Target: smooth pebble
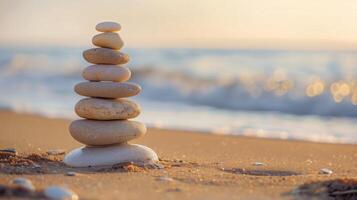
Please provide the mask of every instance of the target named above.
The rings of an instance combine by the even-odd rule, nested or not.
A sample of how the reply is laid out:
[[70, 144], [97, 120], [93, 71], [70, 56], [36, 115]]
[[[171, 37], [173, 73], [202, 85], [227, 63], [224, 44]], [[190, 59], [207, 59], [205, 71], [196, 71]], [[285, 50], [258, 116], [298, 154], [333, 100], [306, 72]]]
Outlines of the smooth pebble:
[[118, 51], [112, 49], [104, 48], [91, 48], [93, 49], [89, 49], [83, 52], [83, 56], [85, 60], [91, 63], [96, 64], [108, 64], [113, 65], [124, 64], [128, 62], [129, 61], [129, 57], [128, 55]]
[[125, 83], [111, 82], [81, 82], [81, 83], [76, 84], [74, 89], [77, 94], [84, 96], [91, 97], [110, 98], [114, 99], [118, 98], [122, 98], [129, 97], [137, 95], [141, 91], [141, 87], [138, 85], [133, 83], [123, 82]]
[[328, 174], [329, 175], [333, 173], [333, 171], [327, 168], [322, 168], [320, 171], [320, 173], [324, 174]]
[[45, 189], [44, 192], [45, 197], [50, 198], [48, 199], [61, 200], [77, 200], [79, 199], [78, 195], [69, 189], [67, 188], [56, 186], [50, 186]]
[[124, 44], [123, 40], [121, 38], [118, 33], [102, 33], [95, 35], [92, 39], [92, 43], [95, 45], [100, 47], [113, 49], [118, 50], [122, 48]]
[[109, 22], [109, 21], [107, 22], [102, 22], [96, 25], [95, 29], [98, 31], [103, 32], [111, 32], [120, 31], [121, 29], [121, 25], [119, 23], [113, 22]]
[[30, 180], [25, 178], [17, 178], [13, 179], [11, 183], [15, 186], [18, 187], [27, 191], [35, 191], [35, 188]]
[[68, 176], [76, 176], [78, 174], [75, 172], [69, 171], [71, 172], [66, 172], [65, 175]]
[[147, 166], [158, 162], [158, 157], [156, 153], [151, 149], [147, 147], [141, 145], [133, 144], [122, 144], [118, 145], [114, 145], [105, 147], [84, 147], [78, 148], [72, 151], [64, 158], [64, 162], [68, 165], [74, 167], [85, 167], [108, 166], [110, 167], [116, 164], [124, 163], [128, 163], [132, 162], [137, 165]]
[[131, 72], [127, 67], [115, 65], [92, 65], [85, 68], [82, 73], [83, 78], [90, 81], [104, 81], [123, 82], [129, 80], [131, 76]]
[[110, 99], [88, 98], [84, 98], [78, 102], [75, 106], [75, 111], [77, 115], [83, 118], [89, 119], [100, 120], [113, 120], [128, 119], [137, 117], [140, 113], [140, 109], [139, 105], [132, 101], [125, 99]]
[[108, 121], [86, 120], [76, 120], [71, 123], [69, 127], [69, 131], [74, 139], [84, 144], [93, 146], [98, 145], [107, 145], [121, 143], [143, 136], [146, 132], [146, 126], [142, 123], [134, 121], [122, 120]]

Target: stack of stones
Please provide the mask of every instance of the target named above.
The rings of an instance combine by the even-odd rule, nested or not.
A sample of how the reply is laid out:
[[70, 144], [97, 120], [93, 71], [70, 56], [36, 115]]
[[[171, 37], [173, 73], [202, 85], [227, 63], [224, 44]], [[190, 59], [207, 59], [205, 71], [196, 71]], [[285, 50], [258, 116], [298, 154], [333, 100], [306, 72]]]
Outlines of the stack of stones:
[[143, 136], [146, 132], [146, 128], [144, 124], [136, 121], [128, 120], [137, 117], [140, 113], [140, 107], [134, 102], [125, 98], [137, 95], [141, 90], [140, 86], [134, 83], [124, 82], [130, 79], [131, 71], [126, 67], [120, 65], [129, 62], [129, 56], [119, 51], [123, 46], [123, 42], [118, 33], [121, 28], [120, 24], [113, 22], [103, 22], [96, 25], [96, 30], [103, 33], [94, 36], [92, 40], [93, 44], [99, 47], [90, 49], [83, 52], [83, 56], [86, 61], [94, 64], [84, 69], [82, 76], [88, 81], [79, 83], [75, 87], [75, 92], [80, 95], [88, 97], [81, 100], [76, 104], [75, 109], [76, 114], [84, 119], [76, 120], [71, 123], [69, 130], [73, 138], [86, 146], [74, 150], [67, 154], [64, 161], [67, 165], [75, 167], [104, 166], [110, 166], [117, 164], [131, 162], [141, 165], [153, 164], [159, 160], [155, 152], [149, 148], [141, 145], [132, 144], [128, 144], [128, 141]]

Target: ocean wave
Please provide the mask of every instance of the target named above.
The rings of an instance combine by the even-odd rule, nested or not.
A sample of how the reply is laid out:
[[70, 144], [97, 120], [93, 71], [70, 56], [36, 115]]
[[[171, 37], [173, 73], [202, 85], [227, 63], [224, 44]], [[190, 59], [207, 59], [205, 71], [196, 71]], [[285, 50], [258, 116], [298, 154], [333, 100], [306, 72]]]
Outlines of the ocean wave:
[[[357, 106], [354, 98], [357, 93], [355, 82], [351, 81], [336, 80], [322, 81], [317, 79], [306, 82], [302, 80], [293, 79], [280, 79], [273, 76], [263, 76], [250, 77], [250, 80], [241, 75], [236, 78], [228, 79], [218, 76], [214, 78], [202, 78], [180, 71], [166, 71], [161, 69], [149, 68], [142, 68], [134, 71], [133, 81], [141, 84], [143, 88], [142, 97], [160, 101], [184, 102], [193, 105], [200, 105], [209, 106], [221, 109], [248, 111], [270, 111], [287, 113], [301, 115], [344, 116], [351, 117], [357, 117]], [[338, 90], [334, 92], [332, 88], [335, 84], [339, 85], [341, 91]]]
[[[280, 112], [301, 115], [344, 116], [349, 117], [357, 117], [357, 52], [298, 52], [264, 51], [208, 50], [178, 50], [162, 49], [156, 50], [150, 49], [146, 50], [128, 49], [133, 61], [128, 65], [133, 71], [132, 81], [142, 85], [143, 91], [140, 97], [160, 102], [177, 102], [192, 105], [198, 105], [227, 110]], [[58, 93], [62, 95], [73, 95], [72, 88], [75, 83], [81, 81], [81, 70], [88, 65], [80, 57], [80, 49], [50, 49], [28, 50], [12, 50], [0, 49], [0, 76], [2, 84], [13, 83], [11, 87], [0, 87], [2, 91], [8, 92], [19, 90], [25, 93], [30, 88], [34, 91], [52, 93], [56, 98]], [[11, 98], [16, 99], [21, 94], [11, 94]], [[10, 97], [5, 97], [10, 101]]]

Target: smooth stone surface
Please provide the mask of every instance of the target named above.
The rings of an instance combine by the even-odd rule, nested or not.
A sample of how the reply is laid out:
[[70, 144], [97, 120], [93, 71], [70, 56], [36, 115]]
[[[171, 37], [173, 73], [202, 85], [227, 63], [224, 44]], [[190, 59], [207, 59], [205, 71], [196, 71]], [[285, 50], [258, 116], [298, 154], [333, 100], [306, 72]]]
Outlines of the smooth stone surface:
[[124, 67], [116, 65], [92, 65], [85, 68], [82, 73], [83, 78], [89, 81], [104, 81], [123, 82], [129, 80], [131, 76], [131, 74], [130, 70], [126, 67]]
[[111, 98], [115, 99], [116, 98], [122, 98], [129, 97], [137, 95], [141, 91], [141, 87], [139, 85], [132, 83], [125, 82], [121, 83], [115, 82], [81, 82], [81, 83], [76, 84], [74, 89], [76, 93], [83, 96], [92, 97]]
[[129, 61], [129, 57], [128, 55], [118, 51], [112, 49], [104, 48], [91, 48], [93, 49], [89, 49], [83, 52], [83, 56], [85, 60], [91, 63], [96, 64], [112, 64], [110, 65], [124, 64], [128, 62]]
[[121, 25], [119, 23], [113, 22], [102, 22], [98, 24], [97, 24], [95, 28], [97, 31], [104, 32], [111, 32], [120, 31], [121, 29]]
[[78, 148], [70, 152], [64, 159], [65, 164], [74, 167], [87, 167], [106, 166], [110, 167], [116, 164], [132, 162], [138, 165], [147, 165], [154, 164], [158, 161], [158, 157], [156, 153], [151, 149], [145, 146], [134, 144], [121, 144], [119, 145], [110, 146], [104, 147], [84, 147]]
[[79, 101], [75, 106], [75, 111], [77, 115], [83, 118], [89, 119], [100, 120], [113, 120], [128, 119], [136, 117], [140, 114], [140, 108], [137, 104], [132, 101], [125, 99], [108, 99], [90, 98], [86, 98]]
[[77, 200], [79, 199], [78, 195], [74, 193], [74, 192], [67, 188], [56, 186], [49, 186], [51, 187], [47, 187], [44, 191], [44, 194], [46, 198], [50, 199], [59, 200]]
[[97, 46], [107, 48], [118, 50], [122, 48], [124, 44], [123, 40], [121, 38], [118, 33], [114, 33], [108, 32], [110, 33], [102, 33], [95, 35], [92, 39], [92, 43]]
[[138, 138], [142, 136], [146, 133], [146, 126], [142, 123], [134, 121], [122, 120], [108, 121], [86, 120], [76, 120], [71, 123], [69, 127], [69, 131], [74, 139], [81, 143], [88, 145], [94, 146], [99, 145], [108, 145], [121, 143], [129, 141], [133, 139]]
[[19, 188], [23, 189], [27, 191], [35, 191], [35, 187], [33, 185], [31, 181], [25, 178], [16, 178], [12, 180], [11, 183], [15, 186]]
[[86, 67], [83, 71], [82, 75], [84, 79], [91, 81], [107, 81], [120, 82], [124, 82], [130, 79], [131, 75], [131, 72], [127, 67], [115, 65], [93, 65]]

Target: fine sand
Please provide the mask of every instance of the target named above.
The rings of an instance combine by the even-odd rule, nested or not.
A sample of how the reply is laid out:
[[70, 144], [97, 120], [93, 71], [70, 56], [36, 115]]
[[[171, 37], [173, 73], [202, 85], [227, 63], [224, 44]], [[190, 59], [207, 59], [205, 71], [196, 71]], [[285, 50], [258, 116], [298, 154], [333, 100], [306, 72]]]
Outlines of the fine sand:
[[[182, 131], [150, 129], [145, 136], [132, 142], [145, 145], [155, 150], [159, 156], [164, 169], [147, 169], [131, 167], [109, 170], [88, 170], [72, 169], [63, 165], [60, 161], [64, 156], [59, 156], [50, 162], [41, 162], [41, 170], [34, 171], [30, 166], [14, 167], [3, 161], [0, 164], [0, 184], [8, 185], [11, 180], [16, 177], [25, 177], [31, 180], [38, 189], [51, 185], [67, 186], [77, 193], [81, 199], [226, 199], [298, 199], [302, 197], [292, 194], [293, 190], [301, 185], [311, 182], [333, 180], [340, 178], [357, 179], [357, 145], [327, 144], [305, 142], [216, 135]], [[43, 153], [52, 149], [63, 149], [67, 151], [82, 145], [73, 140], [68, 132], [69, 120], [51, 119], [23, 114], [17, 114], [7, 111], [0, 111], [0, 148], [15, 147], [20, 154]], [[333, 171], [333, 175], [319, 174], [321, 168], [327, 168]], [[78, 176], [64, 176], [67, 171], [76, 171]], [[254, 166], [253, 162], [261, 162], [267, 164], [262, 166]]]

